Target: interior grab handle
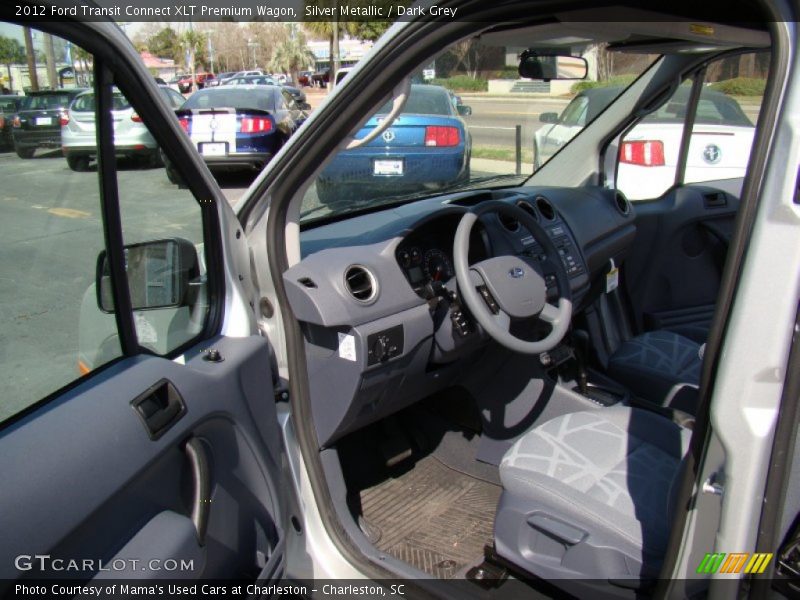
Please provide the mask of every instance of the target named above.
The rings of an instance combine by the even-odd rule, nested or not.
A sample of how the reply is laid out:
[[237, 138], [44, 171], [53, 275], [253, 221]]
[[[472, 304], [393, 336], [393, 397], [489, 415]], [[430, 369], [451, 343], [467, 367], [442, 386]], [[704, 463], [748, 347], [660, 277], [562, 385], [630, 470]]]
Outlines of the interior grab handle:
[[186, 443], [184, 449], [191, 465], [194, 490], [191, 519], [195, 527], [198, 542], [202, 547], [205, 543], [205, 538], [208, 524], [210, 508], [210, 495], [211, 487], [208, 455], [205, 447], [199, 438], [191, 437]]

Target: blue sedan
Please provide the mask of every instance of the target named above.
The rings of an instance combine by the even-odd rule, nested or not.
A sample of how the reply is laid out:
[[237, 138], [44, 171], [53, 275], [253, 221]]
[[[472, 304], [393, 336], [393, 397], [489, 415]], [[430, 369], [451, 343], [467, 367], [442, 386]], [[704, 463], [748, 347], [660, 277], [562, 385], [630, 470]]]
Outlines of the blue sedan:
[[[367, 190], [378, 195], [397, 195], [406, 191], [418, 191], [421, 185], [434, 189], [469, 180], [471, 147], [471, 139], [461, 115], [471, 114], [468, 106], [456, 106], [449, 91], [439, 86], [427, 85], [413, 85], [404, 111], [383, 134], [362, 147], [340, 152], [317, 178], [317, 193], [321, 203], [326, 204], [348, 196], [350, 188], [358, 186], [360, 190]], [[392, 108], [388, 103], [377, 112], [356, 135], [358, 139], [365, 137]]]

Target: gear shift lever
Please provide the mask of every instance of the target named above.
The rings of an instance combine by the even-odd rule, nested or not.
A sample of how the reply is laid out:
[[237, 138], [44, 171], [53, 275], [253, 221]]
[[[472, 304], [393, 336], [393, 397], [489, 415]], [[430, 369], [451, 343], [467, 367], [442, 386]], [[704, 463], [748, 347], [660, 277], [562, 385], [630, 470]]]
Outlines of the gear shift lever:
[[584, 330], [579, 329], [572, 332], [572, 337], [577, 368], [578, 391], [584, 396], [588, 396], [588, 377], [586, 367], [589, 351], [589, 334]]

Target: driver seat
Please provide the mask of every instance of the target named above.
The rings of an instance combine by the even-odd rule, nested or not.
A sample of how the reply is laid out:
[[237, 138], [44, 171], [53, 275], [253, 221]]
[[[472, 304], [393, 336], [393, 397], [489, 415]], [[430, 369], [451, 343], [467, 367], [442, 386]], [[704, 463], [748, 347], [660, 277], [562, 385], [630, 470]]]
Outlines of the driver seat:
[[539, 425], [520, 438], [506, 453], [499, 468], [503, 490], [496, 514], [494, 534], [495, 548], [498, 555], [528, 572], [544, 579], [647, 580], [657, 579], [665, 553], [674, 514], [682, 466], [689, 447], [690, 432], [656, 413], [618, 405], [613, 407], [565, 414]]

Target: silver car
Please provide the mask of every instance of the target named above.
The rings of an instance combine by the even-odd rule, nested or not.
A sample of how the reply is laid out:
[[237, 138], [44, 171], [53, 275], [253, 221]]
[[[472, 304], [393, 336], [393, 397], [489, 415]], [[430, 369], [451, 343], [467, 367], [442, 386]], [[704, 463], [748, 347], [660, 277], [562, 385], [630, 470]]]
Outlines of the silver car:
[[[94, 91], [87, 91], [75, 97], [68, 109], [61, 117], [61, 137], [62, 151], [70, 168], [75, 171], [85, 171], [96, 156], [95, 107]], [[158, 146], [149, 131], [123, 94], [115, 89], [113, 96], [113, 116], [115, 149], [117, 157], [127, 157], [139, 159], [148, 166], [155, 167], [161, 164]], [[159, 88], [164, 99], [171, 108], [175, 109], [181, 106], [185, 99], [181, 94], [165, 85], [160, 85]]]

